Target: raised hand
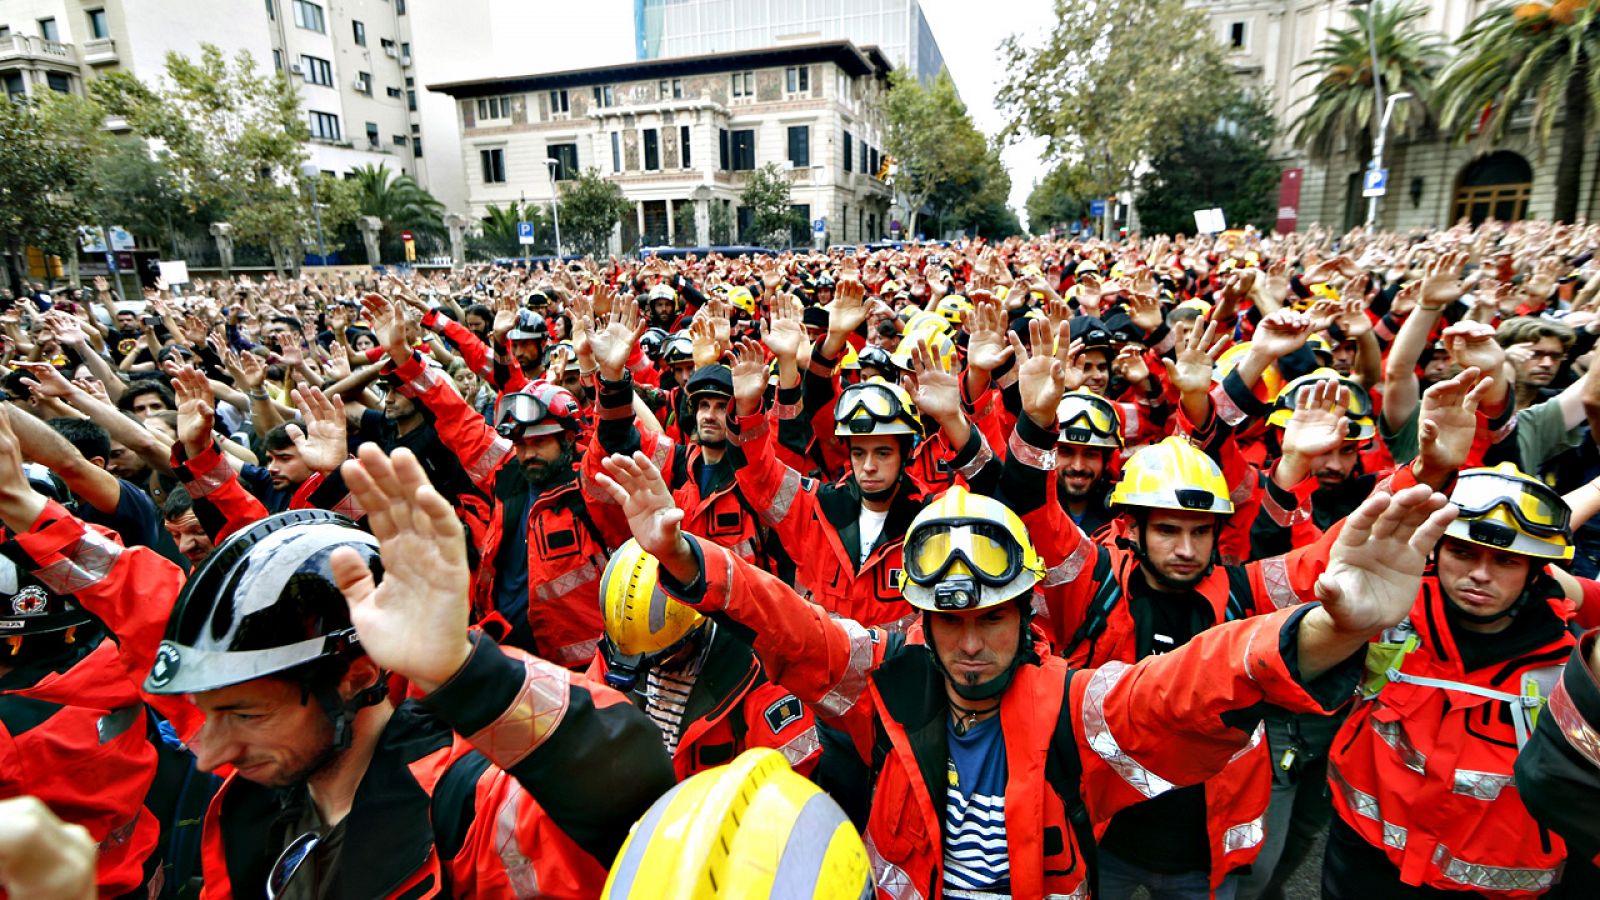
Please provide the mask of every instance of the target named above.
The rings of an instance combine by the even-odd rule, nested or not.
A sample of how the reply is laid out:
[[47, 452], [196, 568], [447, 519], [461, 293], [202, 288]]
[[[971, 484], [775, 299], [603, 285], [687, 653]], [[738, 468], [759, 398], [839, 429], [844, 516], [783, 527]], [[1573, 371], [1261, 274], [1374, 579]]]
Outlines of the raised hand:
[[622, 507], [633, 536], [643, 550], [665, 563], [669, 558], [688, 551], [680, 528], [685, 513], [677, 507], [659, 470], [642, 452], [636, 452], [631, 457], [614, 454], [600, 461], [604, 472], [596, 476], [597, 486], [608, 494], [611, 500]]
[[706, 316], [697, 316], [690, 324], [690, 332], [692, 344], [692, 354], [696, 368], [715, 364], [720, 357], [720, 349], [715, 337], [714, 327]]
[[96, 843], [84, 826], [61, 821], [38, 797], [22, 795], [0, 801], [0, 889], [13, 897], [26, 897], [32, 900], [93, 900], [96, 896]]
[[1304, 345], [1314, 329], [1310, 316], [1290, 310], [1280, 310], [1263, 318], [1252, 336], [1251, 349], [1273, 360], [1280, 359]]
[[1425, 485], [1415, 485], [1392, 496], [1382, 492], [1375, 493], [1347, 518], [1330, 556], [1328, 567], [1316, 582], [1315, 593], [1336, 632], [1359, 643], [1406, 618], [1415, 603], [1421, 586], [1421, 576], [1431, 552], [1458, 511], [1443, 496]]
[[228, 349], [223, 357], [224, 365], [241, 388], [250, 393], [258, 392], [262, 389], [267, 375], [265, 362], [257, 355], [248, 351], [238, 352]]
[[960, 384], [955, 374], [944, 371], [929, 349], [926, 338], [918, 338], [912, 350], [911, 357], [916, 380], [913, 398], [922, 414], [929, 416], [943, 427], [946, 422], [957, 420], [962, 416]]
[[1156, 291], [1153, 276], [1147, 268], [1135, 274], [1128, 298], [1129, 317], [1132, 324], [1149, 334], [1159, 328], [1163, 321], [1160, 298]]
[[[1216, 360], [1232, 342], [1229, 334], [1219, 331], [1216, 321], [1196, 320], [1187, 333], [1175, 360], [1162, 359], [1170, 382], [1184, 394], [1203, 394], [1211, 389]], [[1203, 321], [1206, 327], [1200, 327]]]
[[769, 306], [769, 317], [762, 330], [762, 340], [777, 359], [792, 362], [797, 359], [800, 350], [807, 337], [802, 324], [802, 303], [792, 295], [780, 294], [775, 296]]
[[615, 303], [605, 329], [594, 331], [588, 335], [589, 348], [596, 363], [600, 368], [601, 377], [609, 381], [619, 381], [623, 378], [630, 355], [649, 324], [643, 320], [637, 303]]
[[1057, 425], [1057, 408], [1068, 387], [1066, 366], [1061, 359], [1048, 351], [1054, 336], [1059, 346], [1069, 345], [1068, 354], [1072, 352], [1071, 347], [1081, 348], [1076, 341], [1068, 345], [1067, 326], [1063, 324], [1057, 334], [1052, 336], [1046, 323], [1033, 319], [1029, 324], [1030, 338], [1034, 351], [1030, 352], [1014, 332], [1008, 332], [1007, 337], [1018, 363], [1018, 385], [1024, 412], [1040, 427], [1054, 430]]
[[1466, 262], [1466, 254], [1459, 252], [1444, 254], [1430, 264], [1421, 283], [1419, 302], [1424, 308], [1438, 310], [1462, 298], [1464, 291], [1461, 281], [1461, 271]]
[[32, 377], [23, 379], [23, 383], [33, 391], [41, 396], [65, 400], [73, 395], [74, 389], [71, 383], [51, 364], [42, 362], [16, 362], [16, 367], [26, 370]]
[[1120, 349], [1111, 363], [1112, 372], [1129, 385], [1143, 387], [1149, 379], [1150, 372], [1141, 347], [1129, 343]]
[[177, 428], [179, 441], [188, 459], [193, 459], [212, 446], [213, 440], [215, 402], [213, 389], [205, 374], [191, 366], [174, 366], [168, 370], [177, 405]]
[[1448, 327], [1441, 333], [1441, 339], [1452, 360], [1462, 368], [1476, 368], [1481, 372], [1493, 374], [1501, 372], [1508, 352], [1495, 340], [1495, 328], [1485, 323], [1474, 321], [1462, 321]]
[[968, 348], [968, 366], [986, 372], [992, 372], [1000, 368], [1013, 354], [1006, 341], [1006, 324], [1005, 315], [997, 302], [984, 291], [975, 295], [973, 312], [965, 319], [969, 333]]
[[406, 339], [406, 323], [403, 311], [377, 293], [368, 293], [363, 298], [362, 303], [379, 343], [385, 347], [395, 365], [402, 365], [411, 358], [411, 349]]
[[305, 424], [303, 430], [299, 424], [289, 423], [286, 428], [289, 437], [299, 451], [305, 464], [315, 472], [329, 473], [338, 468], [348, 458], [347, 429], [343, 400], [337, 396], [330, 400], [320, 389], [302, 384], [290, 393], [295, 405], [300, 411]]
[[733, 345], [733, 364], [731, 368], [737, 416], [746, 416], [758, 413], [769, 382], [769, 370], [760, 344], [750, 339], [745, 339]]
[[859, 278], [841, 273], [841, 277], [836, 284], [834, 299], [828, 304], [830, 337], [837, 335], [842, 340], [844, 336], [854, 332], [865, 322], [868, 312], [863, 300], [866, 291]]
[[434, 489], [413, 453], [403, 447], [387, 457], [375, 444], [367, 443], [341, 469], [345, 482], [365, 513], [370, 530], [379, 542], [384, 574], [380, 585], [358, 553], [348, 547], [336, 550], [330, 561], [333, 575], [347, 602], [363, 650], [380, 667], [408, 679], [424, 692], [431, 692], [449, 680], [465, 663], [472, 649], [467, 634], [470, 580], [463, 527], [449, 503]]
[[1313, 383], [1300, 389], [1295, 398], [1294, 410], [1281, 439], [1282, 457], [1296, 456], [1303, 462], [1339, 449], [1348, 432], [1349, 422], [1346, 412], [1350, 401], [1348, 388], [1332, 378]]
[[1465, 462], [1473, 443], [1477, 422], [1475, 413], [1486, 394], [1492, 389], [1496, 379], [1484, 376], [1478, 368], [1467, 368], [1452, 378], [1435, 383], [1423, 394], [1419, 423], [1419, 452], [1414, 470], [1419, 480], [1441, 487]]

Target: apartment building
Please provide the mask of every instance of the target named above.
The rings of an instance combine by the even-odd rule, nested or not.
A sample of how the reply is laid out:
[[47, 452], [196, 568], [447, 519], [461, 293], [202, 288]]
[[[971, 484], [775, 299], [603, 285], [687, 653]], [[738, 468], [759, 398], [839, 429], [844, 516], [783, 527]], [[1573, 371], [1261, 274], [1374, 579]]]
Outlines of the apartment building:
[[878, 178], [885, 127], [881, 110], [891, 65], [879, 50], [839, 40], [634, 62], [579, 70], [426, 85], [455, 99], [469, 210], [480, 217], [488, 205], [525, 201], [548, 202], [561, 183], [592, 167], [620, 187], [636, 213], [621, 224], [613, 242], [616, 251], [661, 244], [693, 245], [710, 243], [713, 207], [743, 235], [750, 219], [738, 199], [753, 170], [775, 161], [788, 173], [794, 208], [806, 222], [822, 221], [824, 241], [849, 242], [878, 239], [886, 232], [891, 190]]

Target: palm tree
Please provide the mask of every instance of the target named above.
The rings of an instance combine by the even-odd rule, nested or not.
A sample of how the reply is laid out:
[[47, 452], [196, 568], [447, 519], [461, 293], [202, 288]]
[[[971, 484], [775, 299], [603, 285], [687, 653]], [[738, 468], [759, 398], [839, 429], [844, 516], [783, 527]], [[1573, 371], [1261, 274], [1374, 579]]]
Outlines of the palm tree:
[[360, 215], [376, 216], [383, 221], [382, 241], [386, 243], [396, 239], [399, 232], [410, 231], [417, 235], [437, 239], [442, 238], [446, 231], [443, 221], [444, 205], [418, 184], [411, 175], [397, 174], [385, 167], [369, 164], [353, 170], [352, 175], [360, 190]]
[[1346, 29], [1330, 29], [1327, 39], [1298, 68], [1304, 70], [1295, 81], [1314, 80], [1313, 100], [1293, 125], [1296, 144], [1309, 150], [1314, 157], [1328, 158], [1344, 137], [1366, 153], [1378, 124], [1371, 51], [1367, 32], [1368, 16], [1372, 17], [1380, 77], [1388, 95], [1407, 91], [1413, 99], [1396, 104], [1389, 133], [1402, 137], [1425, 122], [1433, 92], [1433, 73], [1444, 53], [1443, 45], [1436, 34], [1419, 29], [1415, 23], [1427, 10], [1404, 3], [1374, 4], [1350, 9], [1355, 24]]
[[1513, 115], [1525, 100], [1532, 100], [1532, 126], [1542, 153], [1557, 118], [1564, 118], [1556, 180], [1554, 219], [1569, 223], [1577, 217], [1582, 162], [1590, 117], [1600, 103], [1600, 4], [1587, 0], [1561, 0], [1553, 5], [1531, 2], [1489, 9], [1475, 19], [1457, 41], [1461, 52], [1440, 74], [1438, 88], [1444, 100], [1441, 121], [1464, 139], [1475, 135], [1484, 142], [1502, 139]]

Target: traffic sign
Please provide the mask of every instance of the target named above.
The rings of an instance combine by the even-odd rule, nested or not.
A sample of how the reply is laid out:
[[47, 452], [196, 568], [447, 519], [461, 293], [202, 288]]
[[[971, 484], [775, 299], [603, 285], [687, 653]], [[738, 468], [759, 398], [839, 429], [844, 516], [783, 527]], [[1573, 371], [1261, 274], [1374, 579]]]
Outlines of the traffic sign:
[[1368, 198], [1385, 196], [1388, 173], [1387, 168], [1379, 169], [1369, 168], [1364, 171], [1362, 196]]
[[825, 218], [820, 218], [813, 221], [813, 229], [814, 233], [821, 234], [826, 231], [826, 222]]
[[1100, 217], [1106, 215], [1106, 201], [1099, 199], [1090, 200], [1090, 215], [1094, 217]]
[[517, 226], [518, 244], [531, 245], [535, 243], [534, 230], [534, 223], [527, 221], [518, 221]]

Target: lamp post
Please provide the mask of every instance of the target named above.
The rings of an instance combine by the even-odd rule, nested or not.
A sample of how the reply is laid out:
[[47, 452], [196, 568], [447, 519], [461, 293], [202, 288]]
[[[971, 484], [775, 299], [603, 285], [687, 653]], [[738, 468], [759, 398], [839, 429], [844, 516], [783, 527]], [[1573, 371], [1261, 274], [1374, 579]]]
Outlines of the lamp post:
[[551, 208], [556, 247], [556, 256], [559, 260], [563, 255], [562, 245], [559, 222], [558, 199], [556, 184], [556, 170], [559, 165], [559, 160], [547, 158], [545, 162], [548, 170], [551, 193]]
[[301, 168], [302, 175], [308, 180], [310, 185], [311, 203], [317, 230], [319, 255], [319, 265], [326, 265], [326, 257], [324, 233], [320, 216], [320, 205], [317, 198], [317, 180], [320, 174], [319, 170], [315, 165], [308, 163]]
[[[1401, 92], [1388, 97], [1385, 103], [1374, 143], [1372, 167], [1376, 170], [1382, 170], [1386, 133], [1395, 107], [1398, 103], [1413, 97], [1409, 92]], [[1371, 229], [1375, 222], [1379, 196], [1368, 197], [1367, 227]]]
[[[1375, 101], [1374, 110], [1378, 118], [1378, 126], [1375, 133], [1370, 168], [1375, 171], [1381, 171], [1383, 167], [1383, 155], [1387, 129], [1396, 103], [1411, 98], [1412, 94], [1402, 92], [1386, 98], [1384, 82], [1381, 71], [1375, 28], [1377, 0], [1351, 0], [1350, 6], [1367, 6], [1366, 27]], [[1368, 199], [1366, 222], [1367, 229], [1374, 228], [1380, 197], [1371, 195]]]

